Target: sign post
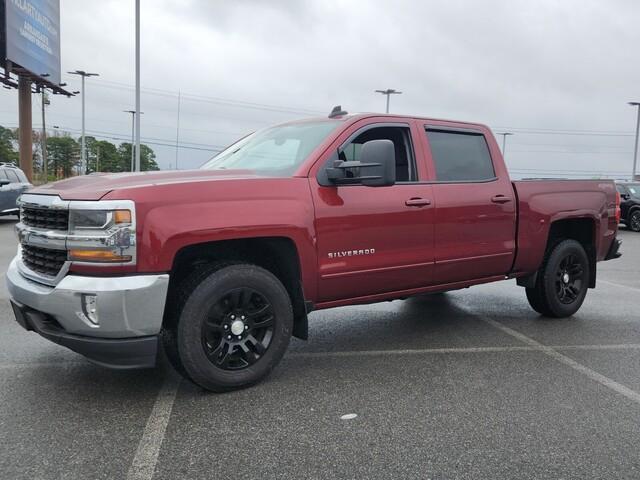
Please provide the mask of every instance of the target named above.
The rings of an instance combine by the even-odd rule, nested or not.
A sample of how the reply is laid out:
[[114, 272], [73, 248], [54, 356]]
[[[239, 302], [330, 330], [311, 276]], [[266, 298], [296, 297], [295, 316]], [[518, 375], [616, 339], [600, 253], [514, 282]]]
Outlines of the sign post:
[[33, 182], [33, 173], [32, 134], [32, 116], [31, 93], [31, 83], [29, 79], [21, 76], [19, 79], [19, 161], [20, 167], [24, 172], [30, 182]]
[[62, 88], [66, 85], [61, 83], [60, 40], [60, 11], [59, 0], [0, 0], [0, 61], [4, 69], [4, 75], [0, 75], [0, 82], [11, 88], [19, 88], [19, 130], [20, 166], [31, 182], [33, 176], [32, 155], [32, 121], [31, 102], [32, 84], [35, 84], [36, 91], [44, 87], [50, 89], [54, 94], [73, 95]]

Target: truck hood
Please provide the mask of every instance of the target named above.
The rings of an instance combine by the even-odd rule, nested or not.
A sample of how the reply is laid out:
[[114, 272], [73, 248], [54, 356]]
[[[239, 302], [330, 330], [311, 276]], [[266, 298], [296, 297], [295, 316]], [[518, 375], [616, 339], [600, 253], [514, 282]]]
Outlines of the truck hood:
[[30, 190], [29, 193], [38, 194], [57, 195], [64, 200], [98, 200], [114, 190], [161, 185], [235, 179], [250, 179], [259, 178], [249, 170], [183, 170], [181, 171], [162, 171], [131, 173], [97, 173], [83, 176], [79, 176], [41, 186]]

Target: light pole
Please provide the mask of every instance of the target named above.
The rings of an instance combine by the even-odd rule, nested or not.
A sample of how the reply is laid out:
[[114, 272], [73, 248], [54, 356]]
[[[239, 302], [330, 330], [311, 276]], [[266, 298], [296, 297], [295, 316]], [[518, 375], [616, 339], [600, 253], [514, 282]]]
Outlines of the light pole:
[[389, 113], [389, 100], [391, 95], [394, 94], [401, 94], [403, 93], [394, 89], [387, 89], [385, 90], [375, 90], [375, 92], [380, 93], [384, 95], [386, 95], [386, 113]]
[[[140, 112], [140, 0], [136, 0], [135, 7], [135, 86], [135, 108], [136, 112]], [[140, 171], [140, 115], [136, 115], [135, 120], [136, 125], [135, 132], [136, 153], [135, 156], [135, 171]]]
[[504, 159], [506, 156], [506, 137], [509, 136], [513, 135], [513, 133], [509, 132], [503, 132], [505, 133], [500, 133], [498, 134], [503, 136], [502, 149], [502, 153]]
[[637, 107], [638, 112], [637, 113], [637, 118], [635, 136], [634, 156], [632, 173], [631, 180], [635, 181], [636, 176], [636, 172], [638, 152], [639, 141], [640, 125], [640, 102], [629, 102], [628, 101], [629, 105]]
[[177, 171], [178, 167], [179, 144], [180, 119], [181, 96], [181, 91], [178, 91], [177, 117], [176, 137], [175, 160], [175, 168]]
[[85, 134], [85, 77], [97, 76], [100, 74], [94, 73], [89, 73], [85, 71], [79, 70], [71, 72], [66, 72], [73, 75], [77, 75], [81, 76], [82, 80], [81, 94], [82, 110], [81, 145], [81, 170], [82, 174], [86, 174], [86, 157]]
[[[133, 172], [135, 168], [135, 156], [136, 156], [135, 152], [137, 149], [135, 145], [134, 146], [135, 137], [134, 135], [135, 131], [135, 127], [136, 121], [135, 123], [136, 111], [134, 110], [126, 110], [123, 112], [132, 114], [132, 127], [131, 150], [131, 171]], [[140, 112], [141, 115], [145, 112]]]

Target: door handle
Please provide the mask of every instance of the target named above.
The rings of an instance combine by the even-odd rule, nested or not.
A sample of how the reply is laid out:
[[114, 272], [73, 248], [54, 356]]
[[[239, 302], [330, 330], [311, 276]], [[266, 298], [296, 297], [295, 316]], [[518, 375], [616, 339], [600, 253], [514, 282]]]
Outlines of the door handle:
[[491, 201], [494, 203], [502, 204], [510, 202], [511, 200], [510, 198], [503, 195], [496, 195], [491, 198]]
[[431, 201], [428, 199], [416, 197], [415, 197], [405, 201], [405, 205], [408, 206], [413, 206], [418, 207], [423, 206], [427, 206], [431, 204]]

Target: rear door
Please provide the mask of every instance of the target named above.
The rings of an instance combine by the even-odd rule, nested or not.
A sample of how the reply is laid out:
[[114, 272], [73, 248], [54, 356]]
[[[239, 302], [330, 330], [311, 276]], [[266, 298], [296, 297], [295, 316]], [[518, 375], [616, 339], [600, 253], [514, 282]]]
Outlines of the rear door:
[[18, 208], [16, 204], [17, 199], [25, 188], [23, 188], [23, 183], [14, 168], [5, 168], [4, 171], [11, 184], [7, 185], [2, 193], [3, 198], [2, 202], [4, 206], [1, 210], [13, 210]]
[[[416, 162], [416, 127], [414, 122], [390, 122], [386, 118], [383, 123], [370, 120], [353, 125], [346, 130], [320, 161], [310, 180], [315, 213], [319, 275], [318, 296], [320, 303], [422, 287], [431, 283], [434, 257], [433, 244], [433, 194], [431, 184], [420, 183], [426, 172], [418, 172]], [[357, 160], [363, 142], [377, 139], [389, 139], [395, 143], [397, 184], [386, 187], [370, 187], [359, 185], [322, 185], [322, 172], [332, 161], [336, 150], [342, 160]]]
[[[12, 184], [0, 186], [0, 214], [4, 211], [12, 208], [13, 197]], [[9, 180], [6, 174], [4, 168], [0, 168], [0, 180]]]
[[500, 154], [494, 139], [486, 130], [465, 125], [459, 127], [444, 123], [424, 124], [423, 138], [426, 143], [426, 157], [433, 180], [433, 193], [436, 205], [435, 228], [435, 266], [434, 279], [437, 284], [444, 284], [505, 274], [510, 271], [515, 253], [516, 207], [515, 193], [503, 163], [494, 161]]

